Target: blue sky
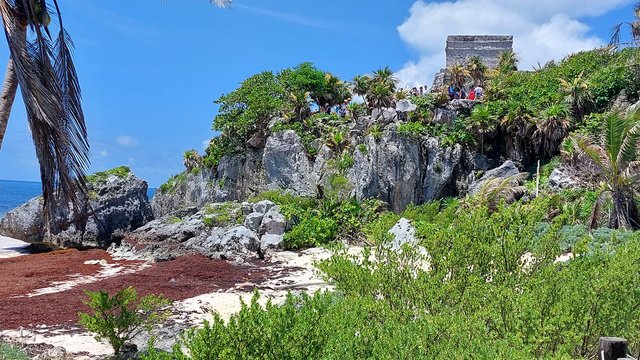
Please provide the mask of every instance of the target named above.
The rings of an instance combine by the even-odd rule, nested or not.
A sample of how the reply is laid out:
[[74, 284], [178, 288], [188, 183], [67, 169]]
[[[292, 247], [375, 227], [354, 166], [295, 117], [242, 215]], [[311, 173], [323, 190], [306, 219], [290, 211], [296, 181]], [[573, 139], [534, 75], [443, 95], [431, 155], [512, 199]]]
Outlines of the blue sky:
[[[523, 54], [524, 67], [607, 41], [610, 25], [631, 18], [632, 0], [563, 0], [564, 5], [557, 5], [558, 0], [503, 0], [409, 1], [332, 0], [316, 1], [284, 0], [235, 0], [232, 9], [216, 9], [205, 0], [60, 0], [66, 25], [76, 45], [76, 64], [84, 94], [84, 105], [92, 150], [92, 172], [126, 164], [154, 187], [182, 170], [181, 158], [184, 150], [194, 148], [202, 152], [204, 141], [213, 136], [211, 124], [216, 112], [214, 101], [222, 93], [231, 91], [246, 77], [264, 70], [277, 70], [308, 61], [345, 79], [389, 65], [405, 83], [422, 82], [431, 83], [431, 75], [440, 67], [446, 34], [458, 33], [511, 33], [515, 35], [516, 49]], [[17, 99], [0, 155], [0, 179], [38, 180], [39, 174], [21, 99]], [[0, 45], [0, 60], [9, 57], [3, 41]]]

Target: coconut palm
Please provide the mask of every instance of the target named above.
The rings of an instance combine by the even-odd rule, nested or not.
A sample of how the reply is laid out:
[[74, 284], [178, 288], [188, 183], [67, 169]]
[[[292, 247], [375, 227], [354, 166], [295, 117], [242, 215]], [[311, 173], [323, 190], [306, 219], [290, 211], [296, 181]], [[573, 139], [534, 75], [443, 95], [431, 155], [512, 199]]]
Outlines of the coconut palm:
[[197, 151], [192, 149], [192, 150], [185, 151], [183, 155], [183, 163], [185, 167], [188, 171], [192, 171], [194, 169], [201, 167], [201, 166], [203, 162], [203, 158], [199, 155]]
[[605, 195], [611, 196], [612, 208], [609, 219], [609, 226], [615, 228], [636, 229], [640, 228], [640, 221], [635, 200], [636, 191], [640, 174], [640, 163], [637, 159], [637, 154], [640, 137], [639, 113], [637, 112], [627, 119], [615, 113], [607, 114], [605, 118], [605, 125], [600, 141], [596, 141], [589, 137], [581, 135], [573, 135], [572, 139], [577, 151], [587, 156], [598, 169], [604, 179], [598, 195], [598, 199], [594, 206], [589, 226], [591, 228], [595, 227], [602, 201]]
[[520, 61], [516, 53], [512, 51], [504, 51], [499, 56], [499, 60], [498, 71], [504, 74], [512, 72], [517, 70], [517, 66]]
[[484, 154], [484, 141], [485, 135], [493, 130], [495, 118], [491, 113], [487, 105], [480, 105], [473, 108], [467, 123], [467, 129], [475, 134], [479, 138], [480, 142], [480, 152]]
[[488, 69], [487, 65], [484, 62], [479, 56], [474, 56], [469, 59], [467, 66], [467, 70], [472, 78], [476, 84], [480, 85], [484, 85], [485, 77], [486, 73]]
[[521, 103], [516, 101], [512, 101], [507, 104], [508, 108], [508, 112], [502, 119], [500, 123], [503, 130], [506, 134], [505, 140], [508, 151], [514, 151], [509, 155], [515, 158], [523, 157], [529, 155], [530, 143], [533, 127], [535, 123], [532, 110], [525, 103]]
[[543, 112], [541, 118], [536, 121], [536, 129], [533, 135], [533, 141], [539, 152], [544, 156], [551, 157], [557, 152], [560, 145], [569, 133], [570, 121], [568, 108], [563, 104], [553, 104]]
[[310, 106], [311, 100], [310, 96], [310, 92], [306, 92], [301, 90], [295, 90], [290, 92], [288, 97], [289, 101], [290, 109], [293, 114], [293, 119], [300, 121], [310, 116], [311, 112]]
[[637, 44], [640, 39], [640, 1], [636, 1], [634, 9], [634, 20], [631, 22], [626, 22], [620, 23], [614, 26], [611, 31], [610, 45], [619, 45], [621, 42], [621, 33], [622, 27], [626, 25], [629, 27], [631, 39], [633, 44]]
[[369, 101], [372, 108], [377, 108], [379, 109], [391, 107], [393, 105], [394, 95], [394, 91], [387, 85], [383, 83], [379, 83], [375, 82], [372, 86], [369, 91], [368, 96]]
[[448, 70], [451, 75], [451, 80], [454, 85], [460, 88], [462, 88], [466, 82], [471, 76], [469, 70], [460, 64], [455, 64], [450, 66]]
[[389, 67], [385, 67], [375, 71], [372, 81], [375, 84], [381, 84], [385, 86], [394, 94], [396, 90], [396, 80], [392, 72]]
[[367, 103], [367, 97], [366, 97], [371, 85], [371, 79], [365, 75], [358, 75], [352, 80], [352, 84], [353, 92], [357, 95], [362, 96], [365, 104]]
[[[19, 85], [26, 109], [26, 113], [40, 167], [44, 200], [45, 220], [47, 224], [56, 204], [65, 205], [70, 202], [75, 209], [79, 207], [86, 192], [85, 175], [89, 165], [89, 148], [78, 80], [71, 53], [72, 45], [70, 38], [64, 27], [57, 0], [49, 4], [42, 0], [0, 0], [0, 14], [2, 18], [10, 55], [0, 100], [0, 144], [2, 141], [17, 90]], [[57, 33], [52, 34], [54, 29], [50, 27], [51, 19], [50, 13], [57, 17]]]
[[581, 122], [585, 114], [587, 107], [592, 103], [593, 99], [590, 89], [591, 84], [583, 78], [583, 72], [571, 80], [559, 79], [560, 84], [559, 89], [560, 93], [564, 96], [565, 103], [570, 106], [572, 115], [578, 122]]

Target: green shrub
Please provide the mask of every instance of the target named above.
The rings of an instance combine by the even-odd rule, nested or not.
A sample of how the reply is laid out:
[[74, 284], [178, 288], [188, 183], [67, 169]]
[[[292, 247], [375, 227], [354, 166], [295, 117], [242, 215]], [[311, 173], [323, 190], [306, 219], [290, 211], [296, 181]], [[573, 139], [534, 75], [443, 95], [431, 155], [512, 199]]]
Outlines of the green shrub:
[[162, 184], [159, 188], [160, 193], [164, 194], [168, 194], [174, 192], [177, 186], [187, 181], [187, 174], [188, 173], [184, 172], [183, 173], [176, 175], [172, 176], [166, 183]]
[[29, 360], [30, 358], [26, 352], [19, 348], [10, 344], [4, 342], [0, 342], [0, 360]]
[[84, 303], [91, 308], [92, 313], [79, 313], [79, 324], [88, 330], [94, 333], [97, 340], [106, 339], [114, 349], [115, 355], [119, 355], [121, 347], [134, 337], [144, 331], [148, 331], [168, 317], [169, 313], [160, 309], [170, 304], [169, 300], [161, 296], [149, 295], [139, 298], [134, 288], [128, 287], [111, 296], [105, 291], [84, 291], [90, 299]]
[[109, 176], [115, 176], [120, 178], [124, 178], [128, 177], [131, 173], [130, 167], [125, 166], [121, 166], [113, 169], [101, 172], [97, 172], [93, 174], [86, 177], [87, 182], [92, 184], [98, 183], [105, 182]]
[[411, 121], [413, 122], [399, 123], [397, 130], [400, 135], [410, 138], [417, 139], [423, 136], [427, 131], [427, 127], [423, 123], [416, 121]]

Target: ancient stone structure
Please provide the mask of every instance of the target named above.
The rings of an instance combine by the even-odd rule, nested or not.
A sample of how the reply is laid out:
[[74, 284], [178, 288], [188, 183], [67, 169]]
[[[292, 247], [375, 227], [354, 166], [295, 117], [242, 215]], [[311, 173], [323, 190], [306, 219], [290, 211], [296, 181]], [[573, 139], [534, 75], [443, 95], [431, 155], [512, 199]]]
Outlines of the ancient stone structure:
[[[448, 68], [456, 64], [466, 65], [469, 59], [474, 56], [479, 56], [489, 68], [498, 68], [499, 57], [502, 52], [509, 51], [513, 51], [513, 36], [509, 35], [500, 36], [488, 35], [454, 35], [448, 36], [445, 49], [446, 55], [446, 67]], [[446, 69], [441, 69], [435, 76], [432, 88], [432, 91], [441, 90], [450, 83], [450, 75]]]
[[458, 35], [454, 36], [448, 36], [446, 46], [446, 66], [449, 67], [456, 64], [466, 64], [471, 57], [478, 56], [487, 64], [489, 68], [497, 68], [500, 54], [506, 51], [513, 51], [513, 36], [499, 36], [477, 35], [472, 36], [464, 35]]

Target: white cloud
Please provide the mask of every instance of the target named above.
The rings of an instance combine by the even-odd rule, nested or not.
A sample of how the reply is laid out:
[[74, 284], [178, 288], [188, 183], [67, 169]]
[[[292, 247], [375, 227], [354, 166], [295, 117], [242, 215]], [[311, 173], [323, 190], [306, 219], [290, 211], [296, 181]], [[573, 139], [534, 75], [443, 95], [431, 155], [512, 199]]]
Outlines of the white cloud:
[[604, 45], [604, 40], [589, 35], [589, 27], [580, 21], [581, 18], [602, 15], [623, 5], [630, 4], [634, 0], [451, 0], [440, 2], [418, 0], [411, 6], [409, 18], [397, 28], [401, 38], [405, 43], [419, 52], [420, 58], [416, 61], [409, 61], [396, 75], [403, 85], [431, 84], [434, 74], [445, 65], [444, 49], [448, 35], [514, 35], [514, 48], [522, 60], [520, 67], [524, 69], [553, 60], [557, 60], [571, 53]]
[[98, 153], [96, 156], [97, 159], [100, 159], [108, 157], [109, 153], [105, 150], [103, 150], [99, 152]]
[[118, 145], [124, 147], [135, 147], [138, 143], [138, 141], [132, 137], [130, 136], [123, 135], [116, 137], [115, 142]]

